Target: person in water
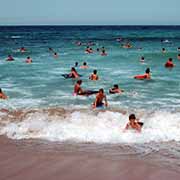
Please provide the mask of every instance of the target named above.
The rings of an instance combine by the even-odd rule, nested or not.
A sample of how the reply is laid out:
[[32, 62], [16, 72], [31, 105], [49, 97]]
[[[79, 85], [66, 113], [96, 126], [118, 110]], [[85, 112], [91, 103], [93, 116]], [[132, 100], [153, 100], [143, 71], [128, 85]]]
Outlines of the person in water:
[[166, 67], [169, 68], [167, 67], [171, 68], [175, 66], [173, 62], [172, 58], [169, 58], [167, 62], [165, 63], [165, 67]]
[[55, 52], [53, 56], [55, 57], [53, 58], [58, 58], [58, 54]]
[[142, 75], [138, 75], [133, 78], [138, 79], [151, 79], [150, 68], [147, 68], [145, 72], [146, 73]]
[[122, 90], [117, 86], [119, 85], [115, 84], [114, 87], [109, 90], [109, 93], [112, 94], [118, 94], [116, 93], [120, 94], [125, 91], [123, 90]]
[[32, 59], [28, 56], [25, 62], [29, 64], [32, 63]]
[[126, 126], [125, 129], [126, 130], [130, 129], [134, 129], [138, 131], [138, 132], [142, 132], [141, 131], [143, 124], [142, 122], [139, 122], [138, 118], [137, 120], [135, 114], [131, 114], [130, 116], [129, 114], [129, 121]]
[[166, 49], [164, 48], [162, 48], [162, 53], [166, 53]]
[[82, 66], [80, 66], [81, 69], [85, 69], [89, 68], [86, 62], [84, 62]]
[[85, 51], [85, 53], [89, 54], [93, 53], [93, 49], [88, 46], [87, 47]]
[[71, 68], [71, 74], [70, 72], [69, 77], [74, 78], [79, 78], [79, 75], [74, 67]]
[[105, 50], [102, 50], [101, 55], [102, 56], [107, 56], [107, 54]]
[[178, 60], [180, 60], [180, 54], [178, 54], [177, 57]]
[[20, 50], [21, 54], [22, 53], [26, 52], [26, 48], [25, 47], [21, 47]]
[[78, 62], [75, 62], [75, 63], [74, 67], [78, 67]]
[[78, 80], [74, 87], [74, 94], [77, 95], [82, 95], [84, 92], [85, 91], [81, 88], [82, 80]]
[[49, 51], [52, 52], [54, 52], [53, 48], [49, 47]]
[[14, 61], [14, 59], [12, 55], [8, 55], [8, 59], [7, 57], [6, 61]]
[[99, 80], [99, 78], [97, 74], [97, 70], [94, 70], [92, 74], [90, 75], [89, 79], [94, 81]]
[[5, 94], [5, 92], [4, 94], [1, 88], [0, 89], [0, 99], [7, 99], [8, 98]]
[[177, 51], [180, 51], [180, 47], [179, 48], [178, 46]]
[[145, 60], [144, 56], [142, 56], [140, 60], [140, 62], [144, 62]]
[[[99, 89], [99, 91], [96, 96], [96, 98], [92, 106], [94, 108], [103, 107], [105, 105], [107, 108], [108, 104], [107, 99], [103, 89]], [[104, 103], [103, 101], [104, 99]]]

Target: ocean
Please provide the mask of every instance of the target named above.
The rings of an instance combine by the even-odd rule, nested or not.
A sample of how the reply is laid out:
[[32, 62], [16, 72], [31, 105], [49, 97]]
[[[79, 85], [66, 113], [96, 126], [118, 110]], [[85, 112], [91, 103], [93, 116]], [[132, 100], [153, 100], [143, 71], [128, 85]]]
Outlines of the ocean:
[[[89, 143], [98, 147], [102, 145], [111, 149], [115, 146], [122, 147], [129, 147], [122, 149], [120, 153], [139, 154], [143, 156], [149, 155], [152, 159], [152, 154], [159, 154], [159, 158], [165, 162], [170, 160], [177, 170], [179, 165], [177, 160], [180, 156], [180, 74], [180, 62], [177, 58], [178, 52], [177, 48], [180, 47], [180, 26], [0, 26], [0, 86], [9, 98], [6, 100], [0, 100], [0, 109], [6, 109], [10, 112], [2, 111], [0, 114], [0, 134], [13, 139], [39, 139], [64, 143], [70, 142], [74, 144]], [[83, 81], [82, 87], [85, 89], [96, 90], [103, 88], [107, 96], [109, 106], [106, 111], [96, 110], [92, 110], [91, 105], [95, 99], [95, 95], [85, 97], [73, 96], [73, 87], [77, 80], [66, 79], [61, 75], [69, 73], [76, 61], [80, 65], [76, 68]], [[128, 115], [134, 112], [138, 118], [144, 123], [141, 134], [131, 130], [124, 133], [124, 128], [128, 120]], [[132, 77], [138, 74], [143, 74], [148, 66], [151, 70], [152, 77], [151, 80], [137, 80]], [[125, 91], [120, 95], [109, 94], [109, 90], [115, 83]], [[97, 69], [100, 80], [96, 81], [89, 81], [89, 75], [96, 69]], [[176, 66], [172, 69], [165, 68], [164, 65], [168, 58], [172, 58]], [[93, 43], [92, 48], [95, 52], [89, 55], [84, 52], [89, 42]], [[101, 56], [95, 49], [105, 47], [108, 56]], [[59, 55], [58, 59], [53, 57], [53, 53], [49, 51], [50, 46]], [[131, 42], [132, 48], [126, 49], [121, 46], [127, 42]], [[90, 68], [84, 70], [79, 67], [86, 61]], [[10, 53], [16, 61], [7, 62], [6, 59]], [[29, 55], [32, 59], [34, 63], [28, 64], [24, 62]], [[27, 51], [22, 53], [18, 50], [22, 47], [26, 47]], [[142, 55], [145, 59], [144, 63], [140, 62]], [[162, 53], [162, 48], [166, 48], [166, 53]], [[77, 46], [79, 40], [83, 45]]]

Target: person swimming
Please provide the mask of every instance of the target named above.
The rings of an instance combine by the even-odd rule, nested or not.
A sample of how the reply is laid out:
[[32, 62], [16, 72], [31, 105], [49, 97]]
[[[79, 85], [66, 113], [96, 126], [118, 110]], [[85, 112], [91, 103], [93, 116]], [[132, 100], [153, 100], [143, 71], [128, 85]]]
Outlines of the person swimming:
[[58, 55], [55, 51], [53, 56], [55, 56], [53, 57], [57, 59], [58, 57]]
[[137, 130], [135, 131], [141, 132], [141, 131], [143, 124], [142, 122], [139, 122], [138, 118], [137, 120], [135, 114], [131, 114], [130, 116], [129, 114], [129, 121], [126, 125], [125, 130], [132, 129]]
[[113, 88], [109, 89], [109, 93], [112, 94], [117, 94], [118, 93], [120, 94], [125, 91], [123, 90], [121, 90], [116, 83]]
[[74, 67], [78, 67], [78, 62], [75, 62], [75, 63]]
[[[103, 107], [105, 105], [107, 108], [108, 104], [107, 99], [103, 89], [99, 89], [99, 91], [96, 96], [96, 98], [93, 104], [92, 105], [93, 108]], [[103, 101], [104, 99], [104, 103]]]
[[28, 56], [25, 62], [29, 64], [32, 63], [32, 59]]
[[21, 53], [23, 53], [27, 51], [25, 47], [21, 47], [20, 50]]
[[145, 74], [141, 75], [137, 75], [133, 77], [136, 79], [151, 79], [150, 68], [147, 68], [145, 72]]
[[79, 75], [74, 67], [71, 68], [71, 74], [70, 72], [69, 77], [74, 78], [79, 78]]
[[7, 57], [6, 61], [14, 61], [14, 59], [12, 55], [8, 55], [8, 59]]
[[166, 53], [166, 49], [164, 48], [162, 48], [162, 53]]
[[107, 54], [105, 50], [102, 50], [101, 55], [102, 56], [107, 56]]
[[144, 62], [145, 60], [144, 56], [142, 56], [140, 60], [140, 62]]
[[180, 60], [180, 54], [178, 54], [177, 57], [178, 60]]
[[94, 70], [92, 74], [90, 75], [89, 79], [94, 81], [99, 80], [99, 78], [97, 74], [97, 70]]
[[0, 99], [7, 99], [8, 98], [2, 90], [0, 87]]
[[82, 66], [80, 66], [81, 69], [85, 69], [89, 68], [86, 62], [84, 62]]
[[172, 58], [169, 58], [167, 62], [166, 62], [164, 66], [167, 68], [171, 68], [175, 66], [173, 62]]
[[83, 80], [78, 80], [75, 85], [74, 88], [74, 95], [81, 95], [84, 91], [81, 87], [82, 81]]
[[93, 53], [93, 49], [88, 46], [87, 47], [85, 51], [85, 53], [89, 54]]

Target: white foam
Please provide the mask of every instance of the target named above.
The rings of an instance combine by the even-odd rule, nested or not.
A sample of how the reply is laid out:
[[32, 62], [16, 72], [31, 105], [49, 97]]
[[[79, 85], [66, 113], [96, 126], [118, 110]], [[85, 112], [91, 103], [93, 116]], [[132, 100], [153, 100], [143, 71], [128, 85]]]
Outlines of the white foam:
[[96, 116], [93, 112], [85, 113], [76, 111], [65, 118], [56, 116], [50, 117], [44, 113], [35, 113], [30, 115], [23, 121], [14, 123], [10, 123], [5, 126], [0, 128], [0, 134], [6, 134], [8, 137], [16, 139], [29, 138], [40, 138], [55, 141], [64, 141], [71, 140], [81, 142], [109, 143], [147, 143], [152, 141], [157, 142], [170, 141], [174, 140], [176, 141], [180, 141], [180, 130], [179, 132], [180, 124], [180, 113], [157, 112], [153, 114], [149, 117], [141, 117], [141, 121], [143, 121], [144, 125], [141, 133], [135, 132], [134, 130], [130, 130], [123, 132], [125, 126], [128, 120], [128, 115], [123, 115], [119, 113], [115, 112], [99, 112]]

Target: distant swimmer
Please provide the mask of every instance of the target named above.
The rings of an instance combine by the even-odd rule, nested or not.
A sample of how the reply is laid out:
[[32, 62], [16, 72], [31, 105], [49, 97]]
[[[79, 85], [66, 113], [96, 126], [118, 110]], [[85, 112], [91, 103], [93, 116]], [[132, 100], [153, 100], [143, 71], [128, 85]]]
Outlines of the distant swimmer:
[[137, 75], [133, 77], [136, 79], [140, 79], [141, 80], [146, 79], [150, 80], [148, 79], [151, 79], [150, 68], [147, 68], [145, 72], [145, 74], [141, 75]]
[[56, 60], [58, 57], [59, 57], [57, 53], [55, 52], [54, 51], [54, 55], [53, 55]]
[[82, 66], [79, 67], [82, 69], [88, 69], [89, 68], [86, 62], [84, 62]]
[[93, 53], [93, 49], [88, 46], [87, 47], [85, 51], [85, 53], [89, 54]]
[[132, 45], [129, 43], [127, 43], [121, 46], [126, 49], [132, 48]]
[[126, 130], [130, 129], [134, 129], [138, 131], [138, 132], [142, 132], [141, 131], [143, 124], [142, 122], [139, 122], [139, 120], [135, 118], [137, 117], [133, 114], [132, 113], [129, 117], [129, 121], [126, 126], [125, 129]]
[[71, 73], [69, 75], [70, 78], [79, 78], [79, 75], [74, 67], [71, 68]]
[[178, 46], [177, 51], [180, 51], [180, 47], [179, 48]]
[[28, 56], [25, 62], [29, 64], [32, 63], [32, 59]]
[[25, 47], [21, 47], [20, 50], [21, 53], [23, 53], [27, 51]]
[[54, 50], [50, 47], [47, 49], [51, 52], [54, 52]]
[[92, 74], [90, 75], [89, 79], [94, 81], [99, 80], [99, 78], [97, 74], [97, 70], [94, 70]]
[[144, 62], [145, 60], [144, 56], [143, 55], [140, 59], [140, 62]]
[[77, 41], [75, 44], [78, 46], [81, 46], [82, 44], [82, 42], [81, 41]]
[[107, 54], [105, 50], [102, 50], [101, 55], [102, 56], [107, 56]]
[[178, 54], [177, 57], [178, 60], [180, 60], [180, 54]]
[[167, 62], [166, 62], [164, 66], [167, 68], [171, 68], [175, 66], [175, 64], [173, 62], [172, 58], [169, 58]]
[[99, 89], [99, 91], [97, 95], [96, 94], [96, 98], [92, 106], [94, 108], [103, 107], [105, 105], [107, 108], [108, 104], [107, 99], [103, 89]]
[[5, 94], [5, 92], [4, 94], [1, 88], [0, 89], [0, 99], [7, 99], [8, 98]]
[[84, 90], [81, 88], [82, 80], [78, 80], [74, 87], [74, 95], [80, 95], [87, 96], [95, 94], [99, 93], [97, 92], [99, 91], [85, 90]]
[[166, 49], [164, 48], [162, 48], [162, 53], [166, 53]]
[[120, 89], [118, 85], [116, 84], [115, 83], [114, 87], [109, 90], [109, 93], [112, 94], [122, 94], [120, 93], [124, 92], [124, 90]]
[[78, 62], [75, 62], [75, 63], [74, 67], [78, 67]]
[[8, 55], [8, 59], [7, 57], [6, 61], [14, 61], [14, 59], [12, 55]]

